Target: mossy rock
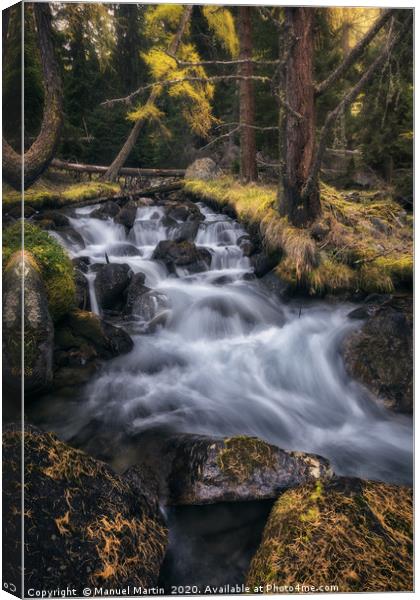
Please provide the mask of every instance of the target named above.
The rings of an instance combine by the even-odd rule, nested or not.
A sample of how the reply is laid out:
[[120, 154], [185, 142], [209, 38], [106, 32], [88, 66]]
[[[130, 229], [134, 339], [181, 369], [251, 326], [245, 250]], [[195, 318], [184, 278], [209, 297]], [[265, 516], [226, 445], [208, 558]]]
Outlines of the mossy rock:
[[274, 506], [264, 531], [261, 544], [251, 563], [247, 577], [247, 585], [253, 588], [262, 585], [262, 591], [275, 593], [280, 587], [301, 585], [307, 587], [306, 591], [367, 592], [392, 591], [413, 591], [412, 526], [412, 490], [405, 487], [347, 478], [336, 478], [329, 481], [306, 484], [286, 492], [279, 498]]
[[[22, 311], [24, 315], [24, 326], [23, 350], [25, 371], [24, 375], [25, 393], [30, 394], [45, 390], [51, 384], [53, 376], [52, 366], [54, 329], [52, 320], [49, 312], [46, 292], [38, 265], [31, 254], [18, 251], [11, 256], [6, 265], [3, 277], [3, 370], [4, 382], [9, 390], [13, 393], [17, 393], [21, 390], [22, 364]], [[22, 284], [24, 280], [24, 295], [22, 295]]]
[[171, 473], [169, 479], [169, 504], [178, 505], [188, 504], [197, 505], [229, 501], [242, 501], [275, 498], [285, 489], [298, 485], [305, 481], [332, 476], [332, 471], [327, 460], [317, 455], [283, 450], [254, 437], [238, 436], [223, 439], [192, 435], [181, 435], [173, 438], [167, 443], [166, 452], [172, 462]]
[[[24, 222], [24, 236], [25, 251], [30, 252], [37, 264], [45, 285], [50, 312], [53, 320], [57, 321], [75, 306], [75, 293], [74, 270], [72, 263], [62, 246], [49, 234], [32, 223]], [[22, 245], [22, 225], [20, 221], [6, 228], [3, 234], [3, 262], [5, 266], [13, 253], [21, 249]]]
[[[106, 591], [130, 586], [147, 588], [157, 585], [160, 566], [163, 560], [167, 543], [167, 531], [152, 490], [147, 490], [147, 478], [143, 478], [142, 489], [131, 487], [130, 481], [115, 474], [108, 466], [65, 444], [52, 434], [27, 426], [24, 433], [25, 512], [24, 517], [25, 543], [25, 597], [29, 588], [41, 590], [68, 587], [76, 589], [75, 596], [81, 596], [83, 588], [101, 587]], [[21, 473], [22, 431], [20, 426], [10, 426], [3, 432], [3, 481], [4, 541], [8, 549], [4, 565], [10, 581], [18, 582], [20, 577]]]

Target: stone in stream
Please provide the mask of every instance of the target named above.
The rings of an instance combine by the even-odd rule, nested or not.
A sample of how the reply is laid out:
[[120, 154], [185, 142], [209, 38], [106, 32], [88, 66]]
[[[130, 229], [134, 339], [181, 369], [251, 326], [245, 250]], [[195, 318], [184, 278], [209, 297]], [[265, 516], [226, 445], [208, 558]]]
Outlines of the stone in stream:
[[4, 484], [3, 495], [4, 527], [3, 534], [8, 550], [4, 565], [11, 581], [19, 581], [20, 547], [16, 542], [20, 539], [21, 513], [17, 508], [20, 502], [22, 441], [24, 444], [25, 464], [25, 582], [27, 590], [33, 588], [37, 590], [62, 588], [63, 584], [76, 589], [76, 595], [81, 597], [83, 589], [97, 587], [111, 592], [115, 589], [156, 586], [167, 543], [167, 531], [153, 486], [149, 486], [147, 476], [137, 477], [136, 484], [112, 471], [107, 465], [62, 442], [53, 433], [45, 433], [34, 427], [26, 425], [23, 440], [21, 424], [8, 426], [3, 433]]
[[137, 206], [134, 201], [130, 200], [121, 209], [114, 218], [114, 221], [119, 224], [124, 225], [128, 230], [132, 228], [136, 218], [137, 210]]
[[98, 305], [103, 309], [118, 310], [124, 303], [124, 293], [130, 282], [133, 273], [127, 264], [112, 263], [101, 265], [98, 269], [94, 284]]
[[115, 243], [108, 247], [107, 252], [109, 256], [119, 257], [141, 256], [142, 254], [140, 250], [135, 246], [129, 243]]
[[47, 221], [52, 223], [53, 228], [69, 227], [70, 223], [68, 217], [60, 211], [44, 211], [37, 214], [34, 218], [38, 221]]
[[201, 221], [205, 220], [205, 216], [201, 212], [198, 206], [189, 200], [185, 200], [181, 202], [177, 201], [173, 202], [168, 202], [165, 204], [166, 210], [166, 217], [172, 219], [177, 222], [196, 221]]
[[197, 235], [200, 223], [197, 219], [193, 221], [188, 221], [181, 224], [175, 223], [175, 227], [173, 229], [173, 235], [170, 231], [173, 241], [180, 242], [186, 241], [193, 242]]
[[76, 291], [76, 306], [83, 310], [90, 310], [90, 300], [89, 283], [86, 277], [82, 271], [78, 269], [74, 269], [74, 279]]
[[115, 202], [111, 201], [107, 201], [99, 207], [91, 212], [89, 216], [95, 218], [105, 220], [109, 218], [114, 218], [120, 211], [120, 206]]
[[277, 256], [272, 255], [268, 255], [264, 253], [259, 253], [253, 255], [250, 260], [252, 265], [254, 269], [255, 274], [259, 279], [271, 271], [277, 265], [279, 261]]
[[243, 252], [244, 256], [249, 257], [254, 253], [254, 247], [250, 238], [248, 235], [244, 235], [237, 239], [237, 244]]
[[178, 242], [165, 240], [158, 243], [153, 254], [153, 259], [162, 261], [171, 273], [176, 273], [176, 267], [183, 267], [190, 273], [195, 273], [207, 270], [211, 263], [211, 254], [206, 248], [199, 248], [191, 242]]
[[365, 305], [371, 309], [363, 313], [367, 320], [360, 329], [351, 333], [344, 341], [342, 349], [345, 365], [350, 375], [365, 385], [390, 408], [399, 412], [411, 413], [413, 409], [413, 327], [412, 304], [411, 298], [396, 298], [376, 306], [375, 311], [372, 305]]
[[285, 489], [310, 481], [332, 476], [332, 471], [327, 460], [317, 455], [286, 451], [253, 437], [239, 436], [225, 439], [191, 435], [181, 435], [170, 440], [167, 444], [165, 451], [172, 460], [172, 464], [168, 486], [168, 505], [203, 504], [230, 501], [242, 501], [275, 498]]
[[[259, 586], [267, 593], [275, 593], [288, 584], [293, 585], [298, 582], [310, 588], [320, 589], [335, 585], [337, 593], [352, 592], [409, 591], [413, 589], [412, 525], [413, 515], [412, 492], [410, 488], [372, 481], [341, 477], [321, 482], [310, 482], [282, 494], [275, 504], [265, 527], [260, 546], [251, 562], [245, 583], [252, 588]], [[301, 593], [306, 590], [294, 588]]]
[[86, 256], [80, 256], [82, 257], [77, 257], [71, 260], [75, 268], [78, 269], [84, 273], [87, 273], [88, 271], [89, 266], [90, 262], [90, 257]]
[[24, 329], [25, 393], [29, 394], [41, 392], [49, 387], [53, 378], [53, 350], [54, 328], [52, 319], [50, 315], [45, 287], [40, 274], [38, 265], [30, 253], [18, 251], [12, 255], [5, 268], [3, 278], [3, 382], [13, 393], [18, 393], [21, 388], [21, 354], [22, 346], [21, 342], [22, 332], [22, 279], [24, 275]]
[[73, 250], [79, 251], [85, 248], [85, 243], [80, 233], [76, 231], [73, 227], [60, 227], [58, 230], [59, 235], [64, 241], [66, 245], [72, 247]]

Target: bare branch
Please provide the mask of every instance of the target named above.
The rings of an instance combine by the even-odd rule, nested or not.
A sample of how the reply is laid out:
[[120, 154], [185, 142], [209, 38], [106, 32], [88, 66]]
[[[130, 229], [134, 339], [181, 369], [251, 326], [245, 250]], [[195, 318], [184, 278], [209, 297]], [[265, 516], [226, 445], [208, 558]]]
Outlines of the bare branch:
[[220, 125], [217, 126], [216, 129], [220, 129], [220, 128], [229, 126], [246, 127], [257, 130], [262, 131], [270, 131], [277, 130], [280, 128], [277, 126], [270, 126], [264, 127], [252, 125], [244, 123], [235, 122], [232, 122], [228, 123], [224, 123]]
[[102, 102], [100, 106], [111, 107], [117, 104], [124, 104], [130, 106], [137, 97], [144, 91], [160, 87], [167, 87], [185, 82], [199, 82], [204, 83], [228, 80], [245, 80], [250, 79], [263, 82], [267, 82], [271, 81], [271, 77], [254, 75], [252, 76], [244, 76], [236, 74], [232, 75], [220, 75], [208, 77], [187, 77], [170, 80], [154, 82], [141, 87], [136, 90], [127, 96], [122, 98], [118, 98]]
[[322, 82], [317, 85], [315, 89], [316, 94], [319, 95], [323, 93], [343, 75], [363, 53], [367, 46], [388, 21], [393, 13], [393, 9], [386, 9], [376, 21], [361, 40], [354, 47], [341, 64]]
[[240, 65], [246, 63], [251, 63], [257, 65], [263, 66], [270, 65], [275, 65], [279, 63], [279, 60], [252, 59], [248, 59], [226, 60], [227, 61], [219, 60], [211, 60], [196, 62], [186, 62], [182, 61], [172, 54], [168, 52], [165, 53], [171, 58], [174, 59], [178, 66], [183, 67], [193, 67], [213, 65], [229, 66], [230, 65]]
[[203, 146], [199, 149], [200, 151], [205, 149], [220, 141], [222, 139], [231, 137], [233, 135], [241, 129], [241, 125], [232, 130], [215, 138], [205, 145]]

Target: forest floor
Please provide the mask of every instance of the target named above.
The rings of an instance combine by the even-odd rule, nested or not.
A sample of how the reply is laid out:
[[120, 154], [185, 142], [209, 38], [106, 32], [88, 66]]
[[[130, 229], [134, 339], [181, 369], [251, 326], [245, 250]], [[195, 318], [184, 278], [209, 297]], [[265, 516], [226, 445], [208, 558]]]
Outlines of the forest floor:
[[231, 177], [224, 177], [208, 181], [186, 180], [185, 190], [194, 197], [233, 209], [240, 221], [247, 227], [258, 227], [265, 251], [269, 253], [278, 253], [279, 261], [276, 270], [277, 274], [292, 287], [301, 288], [313, 295], [366, 292], [389, 292], [411, 286], [413, 275], [413, 218], [384, 191], [339, 191], [325, 184], [321, 184], [322, 216], [308, 229], [300, 229], [293, 226], [276, 211], [277, 191], [276, 186], [253, 184], [242, 185]]

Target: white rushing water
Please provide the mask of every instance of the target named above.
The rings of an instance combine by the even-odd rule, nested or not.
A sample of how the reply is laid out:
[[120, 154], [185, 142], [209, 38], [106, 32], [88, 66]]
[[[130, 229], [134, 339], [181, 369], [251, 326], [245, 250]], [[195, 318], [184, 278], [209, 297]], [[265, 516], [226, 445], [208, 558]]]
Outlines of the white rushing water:
[[[98, 376], [83, 391], [83, 399], [72, 407], [70, 418], [54, 427], [68, 437], [90, 420], [119, 430], [128, 436], [153, 429], [216, 435], [248, 434], [258, 436], [281, 447], [318, 453], [330, 459], [338, 473], [397, 482], [408, 482], [411, 478], [412, 443], [412, 420], [408, 417], [391, 413], [370, 397], [364, 389], [346, 375], [339, 353], [340, 341], [356, 323], [347, 318], [351, 305], [333, 305], [321, 302], [282, 305], [258, 280], [243, 279], [252, 269], [236, 242], [245, 232], [235, 221], [199, 205], [205, 219], [198, 231], [195, 244], [211, 250], [212, 262], [209, 271], [192, 275], [182, 271], [170, 276], [164, 266], [151, 258], [155, 246], [161, 240], [173, 238], [174, 232], [163, 225], [164, 210], [158, 206], [139, 207], [134, 227], [128, 235], [122, 225], [89, 217], [89, 209], [80, 209], [70, 223], [84, 238], [86, 247], [81, 250], [65, 242], [72, 256], [89, 256], [92, 262], [105, 262], [105, 251], [111, 262], [128, 263], [133, 271], [146, 273], [146, 285], [169, 298], [170, 317], [165, 326], [149, 334], [141, 334], [136, 322], [127, 324], [135, 344], [132, 352], [108, 362]], [[118, 247], [128, 243], [138, 250], [137, 256], [116, 256]], [[88, 274], [93, 291], [94, 271]], [[95, 298], [91, 296], [96, 311]]]

